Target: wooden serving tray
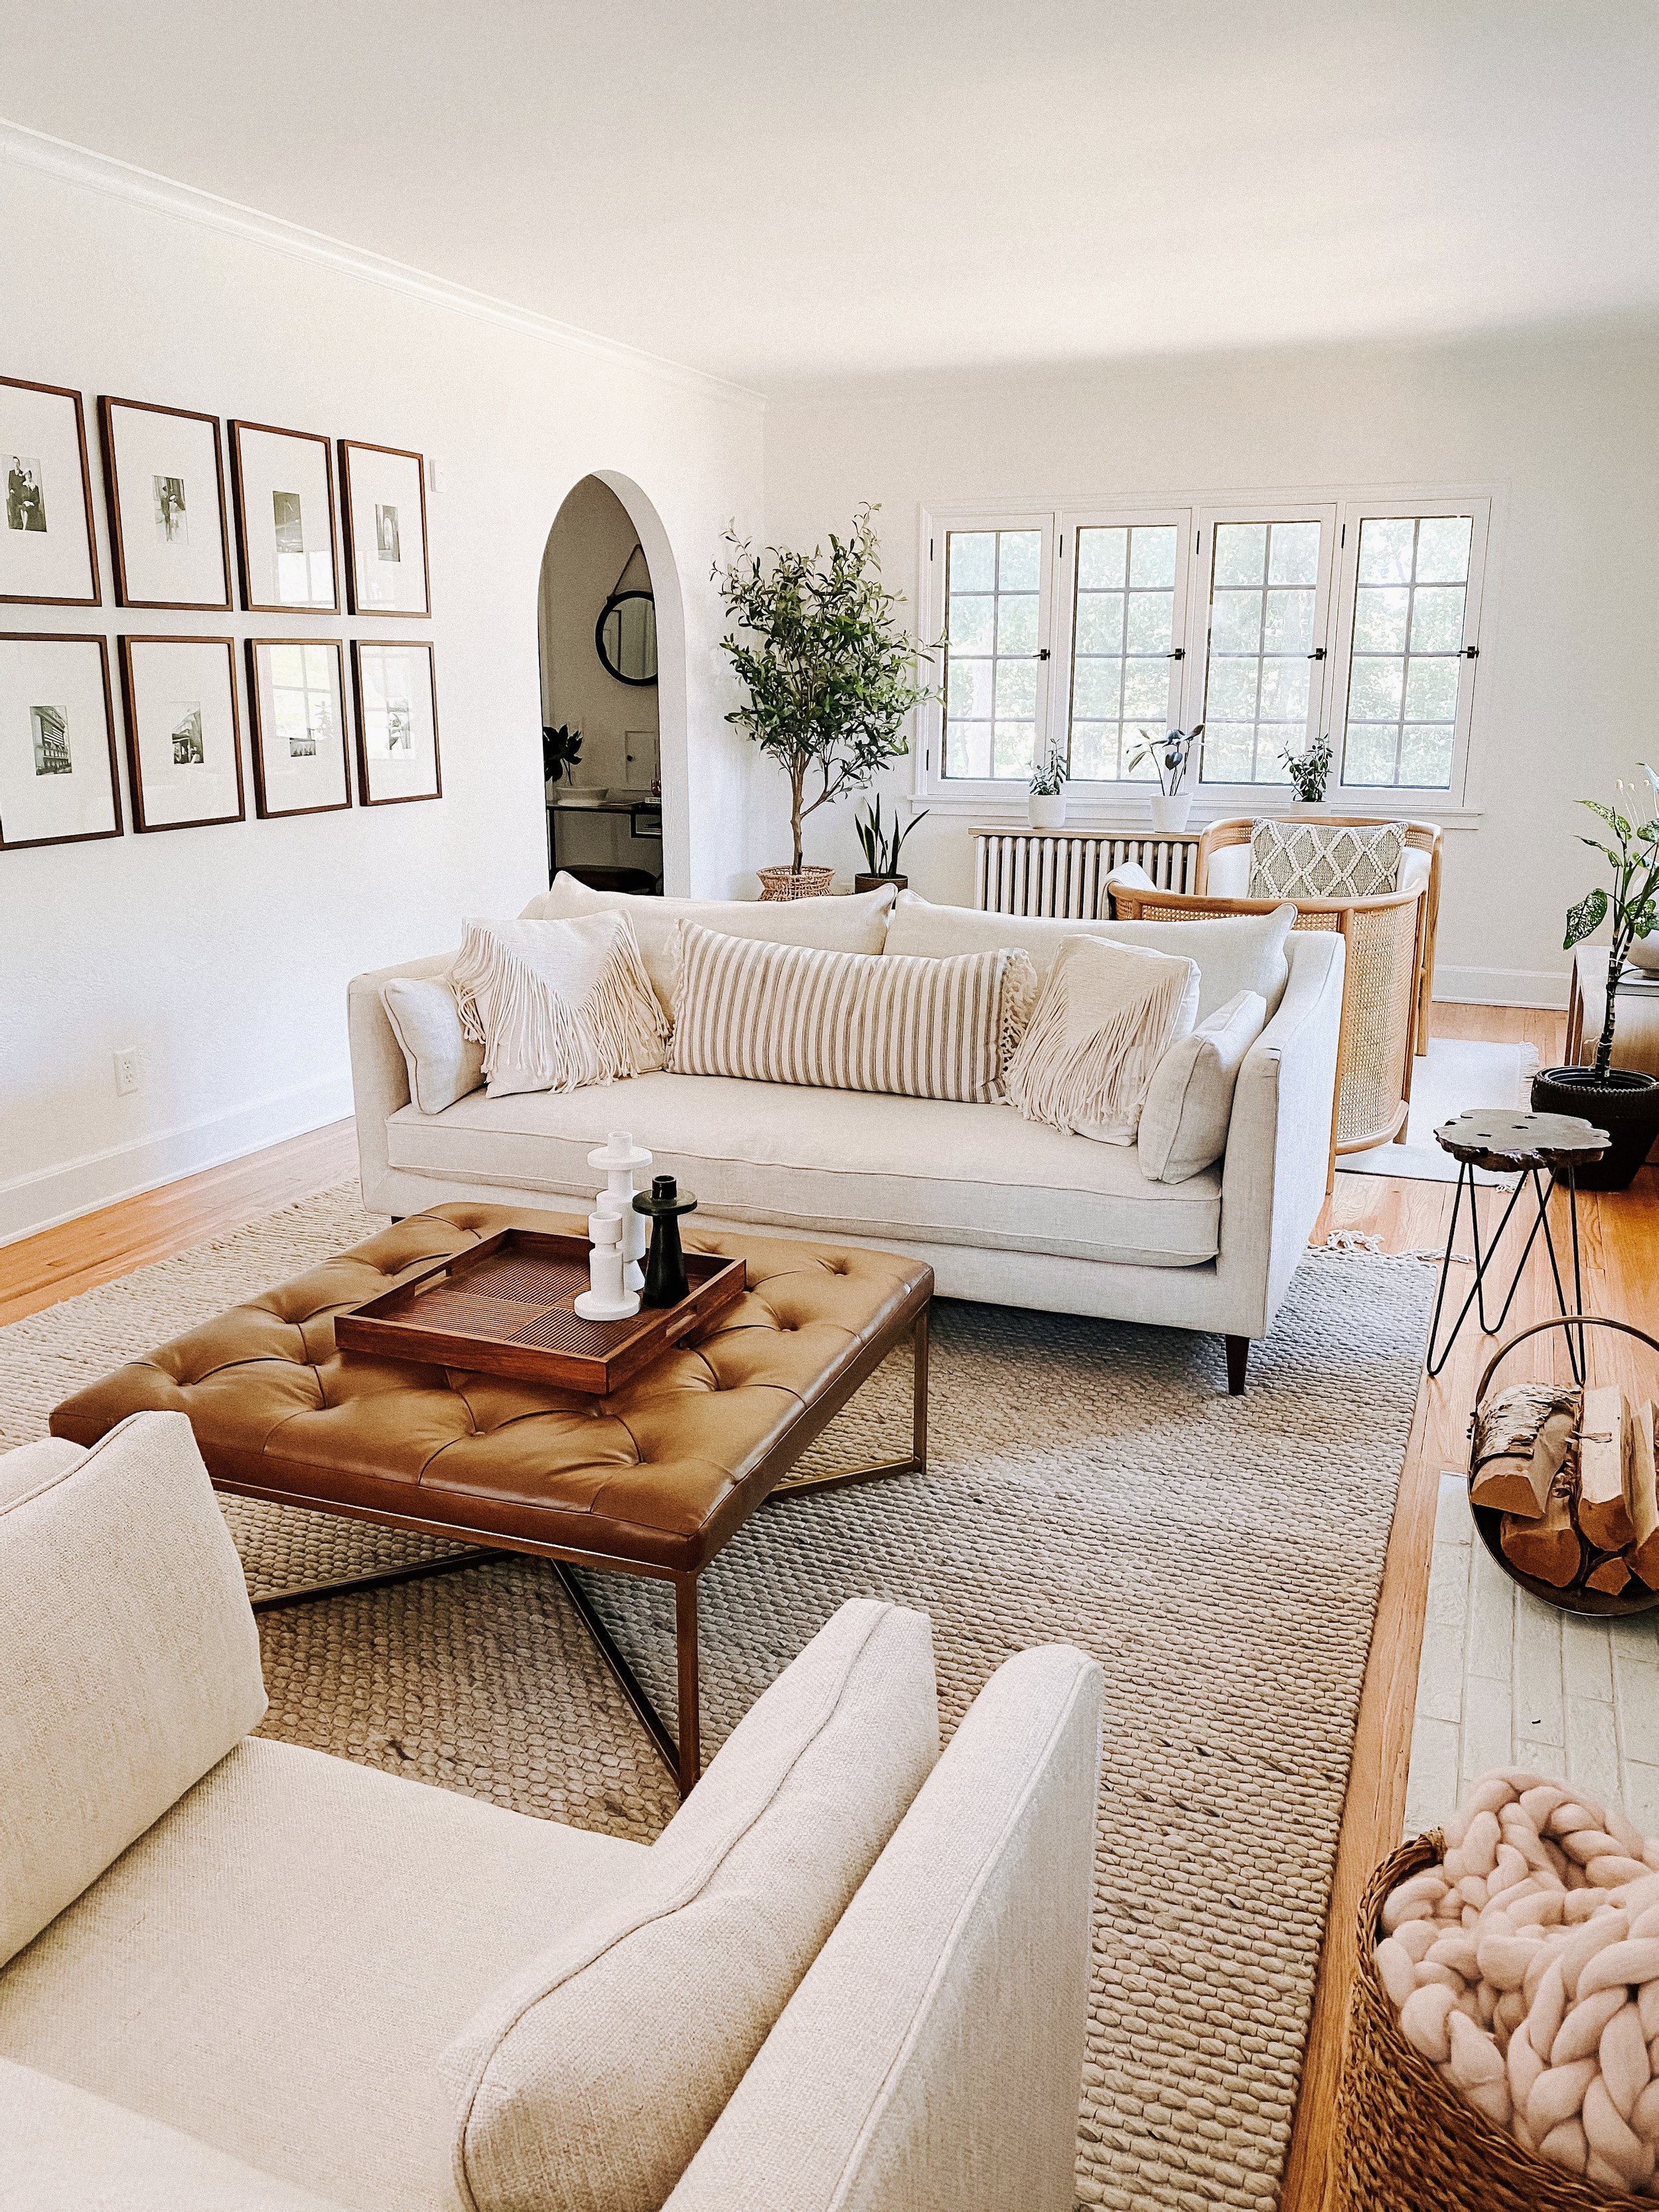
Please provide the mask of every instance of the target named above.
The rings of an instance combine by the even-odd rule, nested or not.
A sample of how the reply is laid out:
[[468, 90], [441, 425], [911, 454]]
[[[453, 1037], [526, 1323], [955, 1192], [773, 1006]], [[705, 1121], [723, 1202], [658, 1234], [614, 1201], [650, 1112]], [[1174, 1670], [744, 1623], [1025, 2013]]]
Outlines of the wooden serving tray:
[[438, 1261], [374, 1300], [336, 1318], [335, 1341], [340, 1349], [501, 1375], [600, 1395], [606, 1395], [737, 1300], [745, 1290], [744, 1261], [691, 1252], [684, 1254], [690, 1295], [672, 1308], [642, 1307], [631, 1319], [605, 1322], [586, 1321], [574, 1312], [574, 1297], [589, 1286], [589, 1242], [582, 1237], [507, 1228], [462, 1253]]

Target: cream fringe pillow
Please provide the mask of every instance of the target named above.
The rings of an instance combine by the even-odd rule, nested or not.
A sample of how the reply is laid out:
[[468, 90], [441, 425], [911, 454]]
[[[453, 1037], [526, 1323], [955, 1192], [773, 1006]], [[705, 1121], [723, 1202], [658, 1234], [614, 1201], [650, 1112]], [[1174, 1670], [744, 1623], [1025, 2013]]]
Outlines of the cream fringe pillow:
[[1143, 1102], [1158, 1064], [1172, 1044], [1193, 1030], [1198, 1004], [1200, 971], [1191, 959], [1079, 936], [1066, 939], [1021, 1043], [1007, 1068], [1006, 1095], [1024, 1117], [1100, 1141], [1127, 1146], [1135, 1142]]
[[535, 1091], [566, 1091], [662, 1068], [668, 1031], [625, 914], [606, 913], [562, 921], [469, 921], [448, 978], [459, 1009], [463, 1036], [483, 1046], [483, 1069], [490, 1097]]

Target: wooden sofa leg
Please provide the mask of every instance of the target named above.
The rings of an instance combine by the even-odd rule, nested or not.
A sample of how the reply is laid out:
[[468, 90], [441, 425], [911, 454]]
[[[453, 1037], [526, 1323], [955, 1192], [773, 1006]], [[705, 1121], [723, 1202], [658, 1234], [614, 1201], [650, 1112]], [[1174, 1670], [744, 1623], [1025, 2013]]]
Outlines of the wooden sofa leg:
[[1224, 1340], [1229, 1395], [1236, 1396], [1244, 1395], [1246, 1371], [1251, 1340], [1248, 1337], [1228, 1334]]

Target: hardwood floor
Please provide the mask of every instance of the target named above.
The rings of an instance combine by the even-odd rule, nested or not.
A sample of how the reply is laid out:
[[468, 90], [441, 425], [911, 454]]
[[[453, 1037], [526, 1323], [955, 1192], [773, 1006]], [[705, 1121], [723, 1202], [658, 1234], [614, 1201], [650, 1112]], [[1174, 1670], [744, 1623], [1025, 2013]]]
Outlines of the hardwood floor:
[[[1494, 1346], [1470, 1328], [1437, 1382], [1420, 1387], [1398, 1497], [1361, 1705], [1310, 2035], [1282, 2197], [1284, 2212], [1326, 2212], [1334, 2103], [1353, 1960], [1358, 1897], [1373, 1866], [1398, 1842], [1404, 1809], [1424, 1607], [1440, 1468], [1462, 1464], [1466, 1425], [1481, 1369]], [[338, 1182], [356, 1166], [352, 1124], [342, 1122], [0, 1249], [0, 1325], [245, 1224]], [[1659, 1253], [1659, 1173], [1646, 1169], [1629, 1194], [1586, 1194], [1582, 1203], [1586, 1310], [1653, 1322], [1655, 1256]], [[1389, 1252], [1442, 1249], [1454, 1187], [1372, 1176], [1341, 1176], [1314, 1232], [1317, 1243], [1335, 1228], [1375, 1236]], [[1547, 1065], [1562, 1049], [1563, 1017], [1542, 1012], [1436, 1004], [1433, 1027], [1438, 1036], [1533, 1042]], [[1652, 1394], [1656, 1374], [1624, 1340], [1609, 1339], [1603, 1374]], [[1559, 1332], [1526, 1346], [1504, 1371], [1510, 1377], [1556, 1370]], [[1539, 1269], [1522, 1285], [1510, 1329], [1545, 1315], [1547, 1275]]]

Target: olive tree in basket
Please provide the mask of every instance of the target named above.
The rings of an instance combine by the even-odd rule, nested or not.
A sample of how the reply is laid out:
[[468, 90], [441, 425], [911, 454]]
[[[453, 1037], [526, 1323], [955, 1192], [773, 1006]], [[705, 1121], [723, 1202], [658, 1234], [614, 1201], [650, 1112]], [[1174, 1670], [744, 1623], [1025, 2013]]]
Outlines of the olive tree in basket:
[[768, 896], [798, 896], [807, 886], [828, 890], [830, 870], [802, 870], [803, 824], [808, 816], [843, 795], [866, 787], [880, 768], [909, 750], [901, 728], [906, 717], [933, 692], [912, 679], [921, 649], [896, 618], [901, 599], [881, 581], [873, 508], [866, 503], [856, 510], [849, 532], [806, 553], [775, 546], [759, 553], [729, 532], [730, 562], [713, 571], [732, 628], [720, 643], [746, 693], [745, 702], [726, 716], [777, 763], [789, 781], [793, 854], [789, 868], [762, 871]]

